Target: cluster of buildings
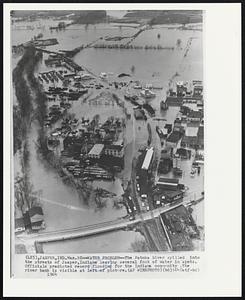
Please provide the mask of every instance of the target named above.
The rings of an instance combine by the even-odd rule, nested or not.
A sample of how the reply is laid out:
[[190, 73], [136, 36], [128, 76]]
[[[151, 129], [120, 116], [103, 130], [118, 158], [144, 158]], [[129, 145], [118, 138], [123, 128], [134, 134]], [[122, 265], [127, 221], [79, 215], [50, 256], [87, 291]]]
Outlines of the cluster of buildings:
[[[146, 149], [138, 159], [137, 174], [137, 191], [140, 193], [141, 201], [151, 203], [156, 207], [163, 205], [174, 203], [177, 201], [182, 201], [186, 187], [179, 183], [178, 177], [182, 175], [183, 171], [180, 162], [182, 159], [187, 160], [191, 159], [193, 151], [195, 156], [192, 167], [198, 169], [198, 174], [200, 174], [200, 169], [199, 164], [203, 162], [204, 157], [203, 153], [204, 143], [204, 124], [203, 99], [203, 91], [202, 82], [194, 80], [191, 84], [182, 82], [176, 83], [176, 91], [170, 89], [169, 94], [165, 102], [165, 106], [162, 104], [166, 110], [171, 106], [180, 106], [180, 111], [172, 124], [166, 123], [163, 129], [156, 125], [156, 131], [160, 138], [163, 148], [161, 152], [160, 160], [157, 166], [157, 173], [160, 177], [156, 182], [153, 178], [154, 168], [154, 149], [151, 147]], [[163, 176], [173, 170], [174, 178], [167, 178]]]
[[77, 64], [71, 59], [67, 57], [62, 53], [52, 53], [54, 54], [50, 54], [48, 58], [45, 60], [45, 64], [50, 67], [64, 67], [70, 71], [76, 73], [82, 71], [83, 71], [82, 67]]
[[42, 207], [38, 206], [33, 206], [22, 215], [22, 216], [15, 218], [15, 233], [21, 233], [25, 231], [26, 230], [30, 230], [34, 231], [42, 229], [46, 228], [45, 227], [44, 216], [43, 212]]
[[153, 193], [153, 201], [155, 206], [157, 207], [166, 204], [175, 202], [179, 200], [182, 200], [184, 195], [185, 187], [184, 185], [179, 183], [179, 179], [172, 178], [168, 178], [160, 177], [156, 183]]
[[[136, 185], [137, 191], [140, 196], [142, 206], [149, 210], [152, 205], [154, 206], [151, 208], [156, 208], [162, 205], [170, 204], [175, 203], [182, 200], [186, 188], [183, 184], [179, 183], [179, 179], [171, 178], [167, 178], [160, 176], [156, 182], [152, 177], [154, 169], [154, 149], [155, 148], [151, 147], [144, 150], [138, 161], [136, 181]], [[172, 157], [170, 152], [163, 150], [161, 159], [163, 160], [165, 165], [169, 164], [169, 170], [173, 165]], [[166, 166], [163, 167], [166, 168]]]
[[[71, 130], [65, 137], [63, 140], [63, 146], [62, 157], [66, 156], [65, 162], [76, 159], [77, 161], [77, 166], [80, 170], [80, 173], [78, 177], [91, 178], [112, 179], [111, 173], [113, 173], [112, 170], [120, 171], [124, 166], [124, 147], [123, 136], [124, 124], [123, 120], [111, 118], [108, 118], [104, 124], [101, 124], [94, 119], [90, 121], [85, 119], [78, 121], [75, 125], [76, 129]], [[71, 120], [64, 120], [63, 126], [70, 126]], [[73, 172], [75, 169], [68, 168]]]
[[190, 159], [191, 155], [191, 150], [195, 150], [198, 159], [203, 161], [204, 137], [204, 122], [203, 99], [203, 87], [201, 81], [192, 81], [192, 83], [185, 82], [176, 82], [176, 91], [170, 88], [168, 97], [165, 102], [161, 104], [166, 110], [170, 106], [180, 106], [180, 111], [173, 124], [165, 124], [165, 128], [156, 128], [160, 138], [165, 139], [165, 148], [171, 151], [167, 154], [165, 153], [161, 158], [159, 166], [159, 172], [166, 174], [171, 170], [171, 165], [173, 166], [175, 175], [181, 175], [182, 173], [178, 165], [178, 158], [185, 159]]

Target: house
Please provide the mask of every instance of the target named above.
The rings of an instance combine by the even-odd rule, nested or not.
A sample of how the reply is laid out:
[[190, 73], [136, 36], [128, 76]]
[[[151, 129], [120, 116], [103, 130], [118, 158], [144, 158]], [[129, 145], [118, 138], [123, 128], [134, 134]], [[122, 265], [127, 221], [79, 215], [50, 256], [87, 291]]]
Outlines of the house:
[[45, 225], [44, 222], [44, 217], [42, 208], [39, 206], [34, 206], [30, 208], [28, 212], [30, 219], [31, 226], [32, 230], [38, 230], [43, 229]]
[[95, 144], [92, 148], [88, 154], [88, 157], [91, 158], [99, 159], [100, 158], [104, 148], [104, 144]]
[[25, 226], [23, 217], [19, 217], [21, 218], [16, 218], [15, 221], [15, 233], [20, 233], [25, 231]]

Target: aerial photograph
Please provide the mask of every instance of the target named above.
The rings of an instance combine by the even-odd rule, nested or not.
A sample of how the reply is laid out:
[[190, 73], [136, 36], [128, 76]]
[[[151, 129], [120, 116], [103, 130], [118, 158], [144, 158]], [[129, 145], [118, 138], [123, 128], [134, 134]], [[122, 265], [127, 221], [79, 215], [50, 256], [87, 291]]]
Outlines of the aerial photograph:
[[48, 254], [70, 254], [204, 251], [205, 238], [204, 199], [204, 101], [205, 89], [203, 57], [203, 32], [205, 11], [197, 10], [11, 10], [11, 57], [12, 161], [11, 238], [15, 254], [41, 253]]

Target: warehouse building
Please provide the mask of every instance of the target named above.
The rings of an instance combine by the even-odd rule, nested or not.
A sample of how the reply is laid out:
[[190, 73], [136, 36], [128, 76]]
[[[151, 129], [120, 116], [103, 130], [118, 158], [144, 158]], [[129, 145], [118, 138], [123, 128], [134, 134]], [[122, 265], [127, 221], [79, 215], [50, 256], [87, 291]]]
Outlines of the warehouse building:
[[88, 154], [88, 157], [91, 158], [99, 159], [101, 157], [104, 147], [104, 145], [102, 144], [95, 144], [92, 148]]

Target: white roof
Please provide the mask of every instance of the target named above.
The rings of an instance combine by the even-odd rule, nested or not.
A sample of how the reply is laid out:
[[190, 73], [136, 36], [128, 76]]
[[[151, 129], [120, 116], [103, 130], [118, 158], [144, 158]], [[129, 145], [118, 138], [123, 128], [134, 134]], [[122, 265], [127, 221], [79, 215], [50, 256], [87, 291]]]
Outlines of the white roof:
[[160, 185], [169, 185], [174, 186], [178, 185], [178, 183], [164, 182], [158, 181], [157, 184]]
[[167, 128], [161, 128], [161, 130], [163, 134], [167, 134], [168, 132]]
[[142, 165], [142, 169], [146, 169], [146, 171], [149, 167], [153, 154], [154, 151], [152, 146], [149, 150], [148, 148], [143, 164]]
[[187, 126], [186, 128], [185, 135], [188, 136], [197, 136], [198, 128], [199, 127], [191, 127]]
[[100, 155], [104, 147], [104, 145], [102, 144], [95, 144], [91, 150], [90, 149], [89, 155]]

